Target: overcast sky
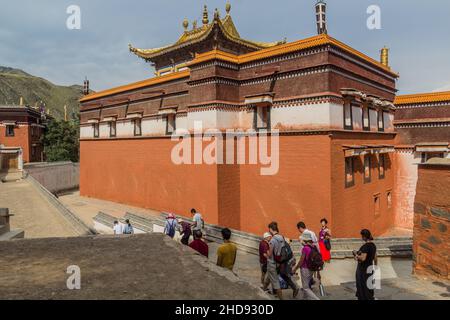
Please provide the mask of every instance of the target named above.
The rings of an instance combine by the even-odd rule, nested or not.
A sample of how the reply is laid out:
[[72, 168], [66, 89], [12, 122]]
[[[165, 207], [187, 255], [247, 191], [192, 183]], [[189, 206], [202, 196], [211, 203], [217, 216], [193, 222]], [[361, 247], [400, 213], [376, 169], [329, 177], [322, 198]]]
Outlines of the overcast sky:
[[[153, 71], [149, 64], [128, 52], [128, 42], [139, 48], [151, 48], [173, 43], [183, 31], [182, 19], [198, 20], [200, 26], [203, 4], [207, 4], [211, 16], [216, 6], [224, 16], [225, 0], [28, 0], [0, 0], [0, 65], [18, 68], [61, 85], [81, 84], [86, 74], [91, 82], [91, 89], [100, 90], [152, 77]], [[400, 73], [398, 84], [399, 94], [446, 90], [450, 90], [450, 0], [328, 0], [328, 30], [330, 35], [374, 58], [379, 60], [379, 49], [385, 45], [391, 49], [390, 63], [394, 71]], [[282, 40], [285, 36], [289, 42], [315, 35], [314, 0], [233, 0], [231, 14], [242, 37], [252, 40], [267, 41]], [[81, 30], [68, 30], [66, 26], [67, 15], [66, 10], [69, 5], [78, 5], [81, 9]], [[366, 27], [367, 9], [371, 5], [378, 5], [381, 9], [381, 30], [370, 30]]]

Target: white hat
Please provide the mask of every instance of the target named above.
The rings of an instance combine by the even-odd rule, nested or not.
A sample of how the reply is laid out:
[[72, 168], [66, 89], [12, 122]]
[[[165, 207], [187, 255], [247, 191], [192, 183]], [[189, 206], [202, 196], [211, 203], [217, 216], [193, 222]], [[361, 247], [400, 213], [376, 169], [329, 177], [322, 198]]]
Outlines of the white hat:
[[263, 239], [265, 239], [272, 236], [269, 232], [265, 232], [263, 236]]

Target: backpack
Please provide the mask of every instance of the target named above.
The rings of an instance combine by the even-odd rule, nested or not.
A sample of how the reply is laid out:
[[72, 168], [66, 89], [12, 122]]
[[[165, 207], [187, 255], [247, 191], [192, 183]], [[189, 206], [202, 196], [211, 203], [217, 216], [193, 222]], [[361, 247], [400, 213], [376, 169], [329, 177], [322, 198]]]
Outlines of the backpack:
[[[280, 255], [275, 255], [275, 261], [279, 263], [285, 263], [292, 259], [293, 258], [293, 254], [292, 250], [290, 246], [285, 240], [283, 237], [283, 239], [284, 243], [280, 251]], [[277, 238], [273, 238], [277, 241], [278, 241]]]
[[307, 258], [307, 265], [309, 270], [314, 271], [319, 271], [323, 270], [324, 263], [323, 260], [322, 256], [318, 250], [315, 246], [310, 246], [311, 250], [310, 254]]
[[168, 226], [167, 235], [172, 238], [174, 238], [175, 234], [175, 225], [174, 227], [175, 224], [173, 220], [171, 224], [168, 220]]

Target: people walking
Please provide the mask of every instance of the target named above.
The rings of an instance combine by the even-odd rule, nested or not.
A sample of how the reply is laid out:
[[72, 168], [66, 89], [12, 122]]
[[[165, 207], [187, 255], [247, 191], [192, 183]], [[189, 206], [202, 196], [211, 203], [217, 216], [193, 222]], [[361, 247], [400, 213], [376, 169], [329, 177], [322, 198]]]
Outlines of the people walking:
[[320, 252], [322, 255], [323, 261], [329, 263], [331, 259], [331, 252], [330, 254], [331, 248], [331, 232], [329, 228], [328, 227], [328, 223], [327, 219], [323, 218], [320, 222], [321, 222], [321, 229], [319, 233], [319, 244]]
[[133, 227], [130, 222], [129, 219], [126, 219], [125, 223], [126, 223], [123, 229], [123, 234], [130, 234], [128, 235], [134, 234], [134, 230]]
[[178, 223], [180, 230], [181, 240], [180, 240], [182, 244], [187, 245], [189, 244], [189, 239], [191, 235], [191, 224], [186, 221], [182, 220], [183, 219], [178, 219]]
[[193, 216], [193, 220], [192, 231], [198, 230], [202, 231], [204, 227], [204, 221], [202, 215], [193, 208], [191, 210], [191, 215]]
[[315, 245], [319, 252], [320, 252], [320, 248], [318, 243], [318, 239], [315, 233], [311, 230], [307, 229], [306, 225], [303, 221], [299, 221], [301, 222], [297, 223], [297, 228], [300, 233], [300, 239], [303, 235], [304, 234], [310, 234], [314, 245]]
[[123, 234], [123, 232], [121, 224], [116, 220], [117, 221], [114, 221], [113, 227], [113, 231], [114, 235], [119, 235]]
[[266, 281], [267, 266], [267, 262], [269, 247], [269, 243], [272, 236], [269, 232], [265, 232], [267, 233], [264, 233], [263, 238], [260, 242], [259, 247], [259, 255], [261, 271], [261, 282], [263, 286], [263, 288]]
[[269, 231], [272, 236], [271, 240], [269, 242], [269, 246], [267, 266], [267, 276], [269, 281], [265, 283], [263, 289], [266, 291], [270, 282], [275, 295], [280, 299], [283, 298], [278, 272], [280, 269], [280, 275], [294, 291], [293, 292], [294, 299], [298, 293], [298, 288], [292, 279], [289, 273], [288, 263], [291, 258], [292, 260], [292, 251], [289, 252], [290, 248], [287, 244], [283, 236], [279, 232], [278, 226], [277, 222], [272, 222], [268, 225]]
[[223, 267], [228, 269], [232, 271], [236, 260], [237, 250], [236, 245], [230, 242], [231, 234], [231, 230], [227, 228], [223, 228], [221, 232], [224, 243], [218, 247], [217, 252], [217, 266]]
[[189, 248], [190, 247], [198, 252], [202, 255], [208, 258], [209, 253], [209, 249], [207, 244], [202, 240], [202, 232], [199, 230], [195, 230], [193, 233], [194, 240], [189, 244]]
[[374, 271], [374, 266], [377, 265], [377, 250], [376, 246], [373, 242], [373, 238], [370, 231], [366, 229], [362, 229], [360, 233], [363, 241], [365, 242], [362, 246], [357, 252], [353, 252], [355, 259], [358, 263], [356, 273], [356, 297], [360, 300], [374, 300], [374, 287], [369, 287], [368, 282], [369, 277], [373, 276]]
[[173, 239], [175, 235], [177, 227], [177, 222], [176, 218], [174, 214], [170, 213], [166, 219], [166, 221], [164, 229], [164, 233]]
[[313, 277], [314, 271], [317, 271], [317, 266], [313, 266], [313, 261], [315, 260], [313, 256], [315, 254], [316, 259], [320, 254], [314, 244], [313, 239], [310, 233], [303, 233], [301, 237], [301, 241], [303, 241], [304, 245], [301, 252], [301, 257], [297, 265], [293, 268], [294, 274], [299, 268], [300, 270], [302, 287], [303, 295], [304, 299], [309, 300], [320, 300], [317, 296], [312, 290], [311, 285]]

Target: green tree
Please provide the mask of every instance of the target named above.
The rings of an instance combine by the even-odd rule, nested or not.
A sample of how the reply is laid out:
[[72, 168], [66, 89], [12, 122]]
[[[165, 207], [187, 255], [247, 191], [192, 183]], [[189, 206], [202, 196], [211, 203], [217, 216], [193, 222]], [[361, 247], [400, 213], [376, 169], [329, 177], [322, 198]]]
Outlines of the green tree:
[[44, 133], [42, 140], [47, 161], [51, 162], [60, 161], [66, 161], [79, 162], [79, 119], [67, 121], [59, 120], [52, 120], [47, 123], [47, 127]]

